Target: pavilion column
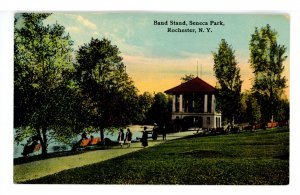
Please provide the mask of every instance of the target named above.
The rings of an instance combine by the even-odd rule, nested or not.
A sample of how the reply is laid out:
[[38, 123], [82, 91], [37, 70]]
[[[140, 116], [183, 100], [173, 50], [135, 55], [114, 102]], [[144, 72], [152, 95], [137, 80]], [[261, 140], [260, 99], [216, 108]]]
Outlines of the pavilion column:
[[208, 97], [207, 94], [205, 94], [204, 99], [204, 112], [208, 112], [207, 111]]
[[173, 95], [172, 108], [172, 112], [176, 112], [176, 95]]
[[182, 94], [180, 94], [179, 99], [179, 112], [182, 112], [183, 110], [183, 98]]
[[212, 94], [211, 105], [211, 113], [214, 113], [215, 111], [215, 98], [214, 94]]

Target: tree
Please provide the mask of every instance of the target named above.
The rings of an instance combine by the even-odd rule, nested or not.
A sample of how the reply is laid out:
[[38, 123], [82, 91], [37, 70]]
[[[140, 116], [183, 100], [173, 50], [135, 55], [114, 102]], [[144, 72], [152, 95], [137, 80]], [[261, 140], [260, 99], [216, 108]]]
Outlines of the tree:
[[50, 14], [41, 14], [25, 13], [19, 20], [15, 19], [14, 52], [14, 126], [17, 130], [16, 139], [18, 141], [27, 136], [37, 136], [41, 142], [43, 155], [47, 154], [48, 135], [52, 134], [58, 137], [63, 137], [70, 136], [72, 121], [69, 117], [70, 109], [70, 98], [71, 92], [69, 76], [74, 69], [72, 61], [72, 42], [69, 35], [65, 33], [64, 27], [58, 24], [44, 26], [43, 22]]
[[188, 74], [190, 75], [185, 75], [185, 76], [181, 78], [182, 83], [189, 81], [195, 78], [196, 77], [192, 74]]
[[261, 115], [260, 106], [257, 101], [253, 94], [247, 94], [246, 103], [247, 107], [246, 110], [246, 116], [247, 120], [251, 125], [259, 123], [261, 119]]
[[168, 124], [168, 122], [171, 118], [171, 102], [168, 98], [164, 93], [158, 92], [160, 93], [155, 94], [153, 103], [149, 110], [149, 111], [147, 114], [147, 122], [151, 124], [157, 123], [157, 125], [161, 127], [167, 124]]
[[233, 49], [224, 39], [222, 39], [217, 52], [213, 52], [214, 65], [214, 69], [215, 75], [218, 81], [218, 92], [216, 96], [217, 102], [217, 109], [221, 111], [223, 118], [229, 120], [229, 122], [233, 122], [235, 117], [237, 116], [240, 108], [241, 93], [241, 89], [242, 81], [240, 78], [240, 69], [238, 68]]
[[153, 95], [148, 92], [144, 92], [143, 94], [139, 95], [138, 100], [138, 117], [136, 122], [139, 123], [143, 124], [146, 123], [146, 115], [151, 107], [154, 101], [154, 99]]
[[283, 98], [279, 101], [278, 106], [276, 111], [275, 109], [275, 116], [276, 116], [275, 120], [278, 121], [288, 121], [289, 119], [290, 108], [289, 107], [289, 103], [288, 99]]
[[284, 88], [286, 88], [286, 78], [282, 74], [284, 70], [283, 62], [287, 57], [285, 54], [286, 50], [285, 46], [277, 44], [277, 32], [271, 29], [271, 27], [269, 24], [259, 30], [256, 26], [254, 34], [252, 34], [249, 46], [250, 48], [250, 64], [254, 74], [254, 81], [252, 89], [257, 96], [257, 98], [262, 110], [261, 110], [264, 122], [270, 121], [272, 117], [276, 118], [275, 113], [278, 108], [281, 97], [283, 93]]
[[104, 140], [104, 130], [127, 125], [131, 123], [136, 118], [138, 101], [137, 90], [133, 84], [133, 82], [125, 71], [125, 67], [122, 61], [118, 47], [111, 44], [111, 42], [105, 38], [101, 40], [92, 38], [90, 42], [80, 47], [76, 54], [77, 63], [76, 64], [76, 79], [79, 86], [83, 101], [82, 107], [89, 112], [85, 113], [86, 122], [85, 127], [92, 128], [100, 131], [101, 140]]

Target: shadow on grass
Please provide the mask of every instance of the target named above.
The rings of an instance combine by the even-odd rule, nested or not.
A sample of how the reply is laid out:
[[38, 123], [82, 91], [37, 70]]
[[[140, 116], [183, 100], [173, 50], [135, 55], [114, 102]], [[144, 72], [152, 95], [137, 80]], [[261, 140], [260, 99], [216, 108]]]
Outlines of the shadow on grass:
[[289, 160], [289, 154], [287, 153], [288, 154], [284, 154], [277, 156], [273, 157], [281, 160]]
[[71, 156], [81, 154], [87, 151], [63, 151], [65, 152], [60, 152], [50, 153], [46, 155], [38, 155], [32, 156], [25, 158], [24, 157], [16, 158], [14, 160], [14, 165], [18, 165], [31, 162], [42, 160], [54, 158], [66, 156]]
[[[24, 182], [24, 183], [67, 184], [173, 184], [193, 184], [232, 185], [236, 184], [241, 185], [247, 185], [251, 184], [260, 185], [285, 185], [289, 183], [289, 158], [288, 141], [281, 145], [282, 137], [288, 140], [289, 134], [274, 135], [277, 131], [270, 130], [256, 136], [249, 136], [245, 133], [246, 136], [233, 136], [223, 139], [216, 138], [208, 139], [188, 139], [190, 138], [210, 136], [213, 135], [205, 135], [201, 136], [197, 135], [186, 137], [179, 140], [173, 140], [165, 142], [156, 147], [151, 147], [111, 159], [110, 160], [65, 171], [38, 179]], [[259, 143], [265, 140], [274, 142], [274, 147], [263, 147], [263, 144], [255, 148], [253, 143]], [[240, 147], [240, 143], [244, 143], [246, 147]]]
[[40, 155], [36, 155], [25, 158], [22, 157], [14, 159], [14, 165], [18, 165], [32, 162], [36, 161], [49, 159], [54, 158], [72, 156], [77, 155], [89, 152], [100, 150], [119, 150], [134, 149], [138, 149], [145, 148], [142, 146], [133, 146], [127, 147], [126, 145], [122, 147], [115, 146], [113, 147], [108, 147], [90, 148], [91, 149], [85, 148], [84, 149], [77, 151], [67, 151], [50, 153], [44, 156]]
[[[167, 155], [173, 156], [174, 155], [179, 155], [184, 157], [184, 156], [188, 157], [205, 158], [210, 158], [223, 157], [224, 155], [223, 153], [218, 151], [212, 150], [194, 150], [192, 151], [176, 153], [168, 153]], [[234, 157], [233, 155], [232, 157]]]

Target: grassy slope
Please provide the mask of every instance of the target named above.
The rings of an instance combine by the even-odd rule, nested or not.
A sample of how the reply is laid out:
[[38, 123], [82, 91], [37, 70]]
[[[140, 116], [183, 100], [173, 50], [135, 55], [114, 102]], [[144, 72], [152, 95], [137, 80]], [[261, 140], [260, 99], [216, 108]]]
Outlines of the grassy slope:
[[262, 130], [252, 133], [247, 133], [201, 137], [195, 137], [170, 141], [160, 145], [106, 161], [99, 163], [69, 170], [35, 180], [29, 181], [27, 183], [63, 183], [112, 184], [289, 184], [289, 130], [286, 128], [277, 128], [279, 129]]

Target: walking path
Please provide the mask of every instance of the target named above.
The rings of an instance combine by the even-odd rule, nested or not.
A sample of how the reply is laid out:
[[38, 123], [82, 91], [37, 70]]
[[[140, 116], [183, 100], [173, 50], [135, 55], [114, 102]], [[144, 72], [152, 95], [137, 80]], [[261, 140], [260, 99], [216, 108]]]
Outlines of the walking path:
[[[17, 183], [38, 178], [53, 174], [61, 171], [74, 168], [96, 163], [120, 156], [143, 149], [140, 142], [136, 143], [132, 143], [130, 148], [127, 148], [127, 145], [124, 145], [123, 148], [118, 147], [114, 147], [106, 150], [96, 150], [87, 152], [80, 154], [69, 156], [53, 158], [31, 162], [14, 166], [14, 182]], [[185, 132], [173, 133], [167, 135], [167, 140], [171, 140], [181, 138], [192, 134], [196, 131], [187, 131]], [[148, 140], [149, 147], [151, 147], [164, 142], [160, 136], [157, 141]]]

